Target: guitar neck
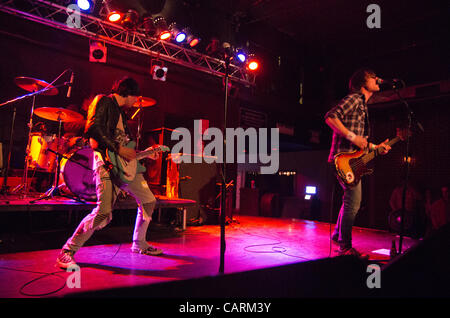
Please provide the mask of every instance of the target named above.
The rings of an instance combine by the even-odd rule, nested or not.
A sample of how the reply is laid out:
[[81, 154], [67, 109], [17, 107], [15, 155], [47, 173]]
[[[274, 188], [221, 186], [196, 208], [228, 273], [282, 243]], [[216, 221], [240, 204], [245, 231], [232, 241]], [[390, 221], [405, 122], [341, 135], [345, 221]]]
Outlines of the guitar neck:
[[[370, 161], [375, 158], [376, 155], [378, 155], [378, 149], [374, 150], [361, 157], [361, 160], [366, 164]], [[387, 145], [392, 146], [396, 143], [402, 139], [398, 136], [390, 140], [386, 143]]]
[[161, 149], [161, 147], [157, 147], [152, 149], [140, 152], [136, 154], [136, 159], [139, 160], [140, 160], [156, 152], [159, 152]]

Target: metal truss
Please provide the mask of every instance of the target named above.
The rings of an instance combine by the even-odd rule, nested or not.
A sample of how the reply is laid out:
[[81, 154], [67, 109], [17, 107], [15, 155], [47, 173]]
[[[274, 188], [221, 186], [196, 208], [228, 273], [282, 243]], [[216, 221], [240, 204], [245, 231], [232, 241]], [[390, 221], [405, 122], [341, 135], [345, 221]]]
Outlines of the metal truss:
[[[214, 58], [169, 42], [161, 41], [138, 31], [133, 31], [127, 30], [120, 26], [87, 14], [48, 1], [40, 0], [0, 0], [0, 11], [7, 13], [48, 26], [61, 30], [80, 35], [90, 39], [100, 41], [125, 49], [137, 52], [175, 64], [219, 77], [225, 76], [225, 61]], [[229, 64], [229, 76], [230, 80], [246, 85], [255, 85], [255, 75], [246, 71], [245, 67]]]

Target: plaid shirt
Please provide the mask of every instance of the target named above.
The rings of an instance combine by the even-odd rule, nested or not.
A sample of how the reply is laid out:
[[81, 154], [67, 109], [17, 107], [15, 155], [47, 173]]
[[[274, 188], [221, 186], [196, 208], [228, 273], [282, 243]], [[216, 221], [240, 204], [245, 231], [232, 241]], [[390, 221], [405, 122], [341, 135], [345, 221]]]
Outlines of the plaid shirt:
[[[345, 127], [357, 135], [368, 138], [369, 134], [368, 108], [365, 100], [365, 96], [361, 93], [351, 93], [342, 99], [339, 103], [326, 113], [325, 118], [338, 118]], [[329, 162], [334, 162], [334, 157], [337, 153], [352, 151], [359, 148], [343, 136], [333, 131], [332, 143], [328, 159]]]

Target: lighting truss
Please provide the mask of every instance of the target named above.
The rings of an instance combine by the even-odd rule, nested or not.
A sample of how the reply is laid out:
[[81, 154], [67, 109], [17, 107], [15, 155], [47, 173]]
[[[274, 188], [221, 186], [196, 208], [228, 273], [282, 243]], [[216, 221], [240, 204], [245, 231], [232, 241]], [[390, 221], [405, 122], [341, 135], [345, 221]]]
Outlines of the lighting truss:
[[[223, 77], [225, 72], [225, 61], [208, 56], [172, 43], [159, 40], [156, 38], [148, 36], [138, 31], [133, 31], [127, 30], [120, 26], [81, 12], [75, 12], [63, 6], [44, 0], [0, 0], [0, 11], [51, 27], [79, 35], [90, 39], [103, 41], [106, 43], [128, 50], [151, 56], [165, 61], [212, 75], [218, 77]], [[246, 85], [255, 85], [255, 75], [247, 71], [242, 67], [230, 64], [229, 69], [229, 74], [230, 80]], [[69, 26], [66, 20], [74, 14], [79, 14], [79, 18], [76, 22], [76, 26]]]

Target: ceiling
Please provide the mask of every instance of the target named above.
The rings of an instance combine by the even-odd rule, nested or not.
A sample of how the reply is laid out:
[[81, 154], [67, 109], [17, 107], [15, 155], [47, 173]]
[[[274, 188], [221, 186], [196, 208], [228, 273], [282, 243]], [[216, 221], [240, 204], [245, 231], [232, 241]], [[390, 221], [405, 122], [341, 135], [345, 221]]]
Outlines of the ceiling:
[[[268, 94], [282, 97], [284, 107], [276, 106], [278, 111], [284, 108], [290, 118], [317, 118], [321, 123], [322, 115], [332, 101], [342, 97], [347, 91], [348, 78], [355, 69], [364, 66], [372, 67], [382, 77], [403, 79], [409, 86], [448, 78], [449, 20], [449, 1], [387, 0], [348, 0], [344, 1], [328, 0], [111, 0], [127, 7], [134, 6], [138, 11], [165, 16], [169, 23], [175, 21], [180, 25], [188, 26], [203, 39], [197, 50], [204, 50], [212, 36], [240, 47], [244, 45], [264, 59], [263, 67], [257, 78], [258, 87]], [[366, 21], [373, 12], [367, 12], [367, 6], [372, 3], [378, 4], [380, 9], [381, 28], [368, 28]], [[292, 115], [292, 110], [298, 106], [300, 82], [304, 82], [304, 98], [306, 105], [313, 105], [306, 110], [299, 108], [301, 113]]]
[[[165, 16], [169, 23], [174, 21], [183, 26], [188, 26], [202, 38], [203, 49], [212, 37], [240, 46], [247, 44], [252, 51], [263, 52], [274, 57], [304, 54], [328, 56], [332, 55], [345, 56], [354, 53], [355, 43], [366, 48], [365, 55], [392, 52], [425, 45], [448, 36], [449, 1], [377, 0], [348, 0], [344, 1], [328, 0], [179, 0], [110, 0], [114, 3], [126, 8], [135, 8], [142, 14], [146, 12]], [[368, 5], [375, 2], [380, 7], [381, 29], [369, 29], [365, 22], [371, 13], [366, 12]], [[357, 54], [361, 55], [360, 49]]]

